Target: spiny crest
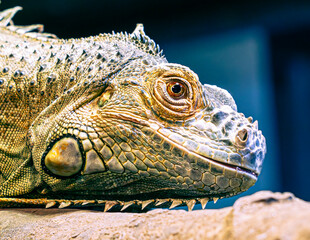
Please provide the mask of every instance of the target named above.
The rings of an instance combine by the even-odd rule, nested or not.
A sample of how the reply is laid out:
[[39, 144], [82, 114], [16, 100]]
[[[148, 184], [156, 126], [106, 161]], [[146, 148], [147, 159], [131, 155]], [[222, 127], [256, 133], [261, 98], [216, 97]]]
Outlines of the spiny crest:
[[12, 24], [12, 19], [16, 13], [17, 12], [23, 9], [21, 8], [23, 7], [17, 6], [16, 7], [2, 11], [1, 13], [0, 11], [0, 26], [3, 27], [8, 26], [6, 25]]
[[[40, 39], [56, 39], [57, 37], [56, 35], [48, 33], [43, 33], [43, 25], [39, 24], [26, 26], [20, 26], [14, 25], [12, 20], [14, 16], [18, 11], [22, 10], [22, 7], [18, 6], [13, 8], [5, 10], [0, 13], [0, 27], [4, 27], [9, 30], [16, 33], [30, 37]], [[116, 33], [112, 32], [112, 34], [102, 34], [98, 36], [103, 36], [109, 39], [117, 39], [123, 41], [129, 41], [134, 42], [137, 47], [143, 51], [149, 54], [156, 56], [163, 56], [163, 52], [160, 48], [158, 44], [157, 44], [149, 37], [145, 34], [143, 24], [138, 24], [132, 34], [128, 34], [127, 32]]]
[[113, 30], [111, 34], [106, 33], [102, 34], [99, 34], [98, 38], [99, 37], [102, 39], [110, 41], [119, 41], [130, 42], [132, 43], [138, 48], [144, 52], [151, 55], [155, 56], [164, 57], [163, 52], [160, 48], [158, 44], [157, 44], [149, 37], [145, 34], [143, 24], [138, 24], [133, 32], [134, 33], [129, 34], [126, 32], [119, 32], [115, 33]]
[[26, 26], [18, 26], [13, 23], [12, 19], [17, 12], [23, 9], [21, 8], [23, 7], [17, 6], [16, 7], [9, 9], [0, 12], [0, 27], [4, 27], [9, 30], [16, 33], [30, 37], [40, 39], [56, 39], [57, 37], [56, 35], [48, 33], [43, 33], [43, 25], [39, 24], [32, 25]]
[[163, 55], [162, 50], [160, 50], [160, 48], [158, 44], [157, 44], [145, 34], [143, 24], [137, 24], [136, 28], [135, 29], [131, 35], [132, 39], [135, 40], [136, 44], [140, 45], [142, 49], [152, 55], [156, 55], [161, 56]]

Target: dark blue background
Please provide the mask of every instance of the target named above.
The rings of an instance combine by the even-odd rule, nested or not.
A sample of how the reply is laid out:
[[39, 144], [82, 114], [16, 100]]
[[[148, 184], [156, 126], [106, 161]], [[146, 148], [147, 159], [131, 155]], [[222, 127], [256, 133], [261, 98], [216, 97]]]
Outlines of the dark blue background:
[[[310, 1], [207, 1], [202, 2], [191, 0], [152, 1], [132, 0], [123, 1], [83, 0], [47, 0], [43, 1], [31, 0], [2, 0], [1, 9], [20, 5], [25, 9], [14, 18], [14, 22], [21, 25], [43, 23], [47, 32], [55, 33], [60, 38], [84, 37], [110, 31], [132, 31], [137, 23], [144, 23], [146, 33], [160, 45], [169, 61], [186, 65], [195, 71], [203, 83], [214, 84], [226, 89], [233, 95], [240, 111], [257, 120], [267, 140], [268, 149], [262, 173], [256, 185], [242, 195], [246, 195], [260, 190], [291, 191], [297, 196], [310, 201], [310, 129], [309, 125], [310, 105]], [[209, 208], [231, 205], [236, 197], [219, 201], [218, 205], [208, 204]]]

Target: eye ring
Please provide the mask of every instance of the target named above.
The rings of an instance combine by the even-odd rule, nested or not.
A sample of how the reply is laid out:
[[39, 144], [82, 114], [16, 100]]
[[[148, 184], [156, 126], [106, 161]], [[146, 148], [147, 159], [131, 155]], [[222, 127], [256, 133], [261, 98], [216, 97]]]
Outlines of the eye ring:
[[185, 96], [187, 92], [187, 86], [183, 83], [182, 83], [179, 81], [173, 80], [167, 83], [167, 91], [170, 97], [174, 98], [175, 99], [179, 99]]

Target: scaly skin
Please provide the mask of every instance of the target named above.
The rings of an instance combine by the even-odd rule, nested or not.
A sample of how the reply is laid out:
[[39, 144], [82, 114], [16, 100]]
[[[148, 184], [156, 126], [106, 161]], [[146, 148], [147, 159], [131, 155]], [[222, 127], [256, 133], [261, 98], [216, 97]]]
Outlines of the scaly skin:
[[186, 203], [191, 210], [198, 199], [204, 207], [207, 201], [235, 195], [246, 190], [255, 183], [260, 172], [266, 150], [265, 141], [255, 122], [238, 112], [233, 99], [227, 91], [214, 86], [200, 84], [197, 74], [185, 66], [168, 63], [156, 44], [145, 34], [141, 23], [133, 33], [104, 34], [83, 39], [61, 40], [51, 34], [28, 32], [33, 29], [42, 30], [41, 25], [23, 26], [9, 25], [10, 20], [20, 8], [16, 7], [0, 13], [0, 207], [21, 206], [81, 206], [87, 204], [102, 204], [107, 211], [114, 206], [124, 209], [132, 204], [147, 206], [173, 206]]

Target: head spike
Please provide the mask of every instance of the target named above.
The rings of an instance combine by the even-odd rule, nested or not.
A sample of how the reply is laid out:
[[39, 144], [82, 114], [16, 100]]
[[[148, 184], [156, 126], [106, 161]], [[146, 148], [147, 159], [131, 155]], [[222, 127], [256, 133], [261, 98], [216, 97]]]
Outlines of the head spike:
[[206, 209], [205, 208], [209, 200], [209, 198], [202, 198], [197, 200], [200, 201], [202, 208], [202, 209]]
[[170, 209], [174, 208], [182, 204], [182, 200], [177, 199], [173, 199], [172, 202], [172, 203], [169, 208]]
[[143, 24], [139, 23], [141, 24], [137, 24], [135, 29], [131, 35], [130, 33], [131, 38], [136, 41], [138, 40], [138, 41], [137, 45], [144, 51], [145, 51], [150, 54], [158, 56], [162, 56], [162, 52], [160, 50], [159, 46], [151, 39], [145, 34]]
[[135, 26], [137, 27], [135, 29], [132, 34], [132, 35], [139, 39], [140, 39], [141, 34], [143, 36], [145, 36], [144, 28], [143, 24], [139, 23]]
[[253, 126], [256, 128], [254, 129], [258, 129], [258, 121], [256, 120], [253, 124]]
[[194, 199], [190, 200], [185, 200], [185, 202], [188, 208], [188, 211], [192, 211], [193, 207], [194, 208], [196, 201], [197, 200]]
[[254, 122], [253, 121], [253, 116], [252, 118], [251, 116], [247, 118], [250, 123]]
[[106, 212], [112, 208], [114, 206], [118, 204], [120, 204], [116, 201], [106, 201], [104, 209], [104, 212]]

